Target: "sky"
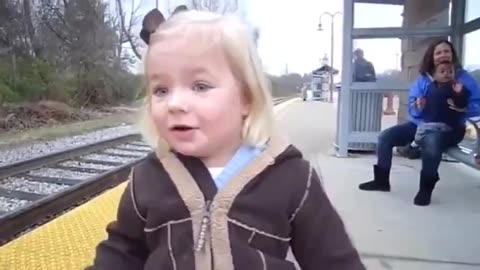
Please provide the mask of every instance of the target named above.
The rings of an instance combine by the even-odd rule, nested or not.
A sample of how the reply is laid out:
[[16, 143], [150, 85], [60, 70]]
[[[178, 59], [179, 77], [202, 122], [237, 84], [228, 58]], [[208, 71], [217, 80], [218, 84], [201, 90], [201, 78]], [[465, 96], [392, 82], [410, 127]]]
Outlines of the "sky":
[[[343, 12], [343, 0], [239, 0], [240, 6], [238, 12], [247, 21], [260, 29], [259, 50], [266, 71], [271, 74], [279, 75], [287, 72], [308, 73], [317, 68], [321, 65], [321, 59], [326, 55], [330, 58], [330, 27], [331, 17], [323, 16], [322, 21], [323, 31], [318, 31], [319, 16], [324, 12]], [[388, 39], [367, 39], [354, 41], [354, 49], [359, 47], [363, 49], [368, 60], [374, 63], [377, 73], [388, 70], [400, 68], [401, 40], [396, 38]], [[355, 3], [354, 27], [401, 27], [403, 6]], [[465, 56], [464, 64], [467, 68], [471, 66], [480, 66], [480, 60], [476, 49], [480, 43], [480, 30], [465, 36]], [[334, 66], [341, 71], [342, 55], [342, 45], [343, 15], [334, 17]], [[480, 16], [480, 0], [467, 0], [467, 8], [466, 15], [467, 21]], [[168, 13], [167, 5], [170, 4], [170, 11], [178, 4], [184, 4], [189, 0], [158, 0], [160, 11]], [[133, 0], [142, 7], [139, 14], [145, 14], [151, 9], [155, 7], [155, 0]], [[341, 78], [337, 75], [336, 82]], [[128, 4], [129, 0], [122, 0]]]

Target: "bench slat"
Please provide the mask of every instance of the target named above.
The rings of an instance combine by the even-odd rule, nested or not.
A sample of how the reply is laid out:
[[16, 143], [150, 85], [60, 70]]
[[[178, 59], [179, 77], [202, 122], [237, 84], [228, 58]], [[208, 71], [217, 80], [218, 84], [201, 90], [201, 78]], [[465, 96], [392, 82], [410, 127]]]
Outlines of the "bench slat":
[[480, 165], [475, 163], [474, 154], [470, 149], [461, 150], [463, 149], [459, 147], [452, 147], [447, 150], [446, 154], [447, 154], [453, 158], [469, 166], [478, 170], [480, 170]]

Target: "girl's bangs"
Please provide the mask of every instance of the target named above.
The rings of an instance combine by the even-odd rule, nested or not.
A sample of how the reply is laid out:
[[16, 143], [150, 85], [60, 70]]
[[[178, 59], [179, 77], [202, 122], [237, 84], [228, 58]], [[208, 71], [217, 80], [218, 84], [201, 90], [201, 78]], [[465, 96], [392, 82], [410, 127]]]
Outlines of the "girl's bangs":
[[179, 47], [182, 46], [187, 46], [191, 47], [193, 53], [203, 53], [203, 52], [221, 44], [223, 38], [222, 31], [214, 22], [191, 22], [189, 23], [172, 25], [164, 28], [160, 28], [153, 36], [152, 44], [156, 44], [161, 42], [168, 41], [169, 46]]

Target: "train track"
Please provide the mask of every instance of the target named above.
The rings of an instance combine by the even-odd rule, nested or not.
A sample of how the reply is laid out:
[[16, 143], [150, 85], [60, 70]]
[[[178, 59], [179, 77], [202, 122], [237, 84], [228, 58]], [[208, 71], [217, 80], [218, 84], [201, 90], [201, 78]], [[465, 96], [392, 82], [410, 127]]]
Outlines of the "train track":
[[[33, 227], [44, 223], [67, 209], [71, 208], [88, 199], [126, 180], [133, 166], [144, 159], [153, 150], [142, 142], [139, 134], [131, 134], [99, 142], [52, 153], [42, 156], [5, 165], [0, 167], [0, 204], [4, 206], [0, 211], [0, 246]], [[277, 105], [293, 97], [275, 98], [273, 103]]]
[[273, 102], [275, 106], [276, 105], [277, 105], [281, 103], [296, 97], [299, 95], [295, 95], [295, 96], [284, 97], [274, 98]]
[[131, 167], [145, 158], [151, 149], [142, 142], [139, 134], [123, 136], [54, 153], [39, 157], [21, 161], [0, 167], [0, 199], [2, 203], [4, 212], [0, 213], [0, 245], [6, 242], [25, 230], [47, 220], [51, 217], [67, 209], [76, 205], [80, 202], [124, 181], [128, 176]]

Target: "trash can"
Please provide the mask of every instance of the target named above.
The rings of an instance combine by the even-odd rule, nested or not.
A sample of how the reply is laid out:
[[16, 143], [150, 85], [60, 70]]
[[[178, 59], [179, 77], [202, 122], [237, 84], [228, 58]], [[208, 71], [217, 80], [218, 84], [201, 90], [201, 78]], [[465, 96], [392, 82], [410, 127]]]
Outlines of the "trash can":
[[[380, 132], [381, 130], [383, 107], [383, 101], [384, 93], [372, 93], [356, 91], [352, 91], [350, 105], [351, 110], [350, 117], [350, 125], [349, 132]], [[349, 142], [348, 147], [349, 150], [358, 151], [376, 151], [376, 143]]]

